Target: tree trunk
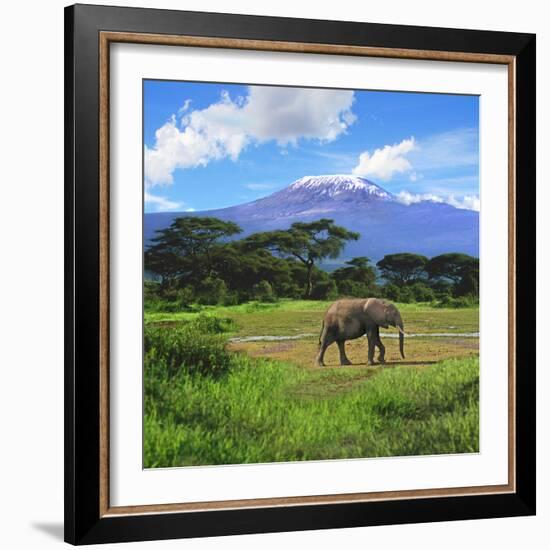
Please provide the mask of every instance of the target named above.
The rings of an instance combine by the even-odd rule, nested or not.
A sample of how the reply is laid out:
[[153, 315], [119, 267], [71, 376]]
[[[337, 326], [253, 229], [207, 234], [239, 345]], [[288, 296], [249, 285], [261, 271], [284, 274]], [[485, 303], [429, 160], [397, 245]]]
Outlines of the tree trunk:
[[308, 299], [311, 297], [313, 287], [312, 282], [312, 276], [313, 262], [309, 262], [305, 265], [307, 265], [307, 278], [306, 285], [305, 298]]

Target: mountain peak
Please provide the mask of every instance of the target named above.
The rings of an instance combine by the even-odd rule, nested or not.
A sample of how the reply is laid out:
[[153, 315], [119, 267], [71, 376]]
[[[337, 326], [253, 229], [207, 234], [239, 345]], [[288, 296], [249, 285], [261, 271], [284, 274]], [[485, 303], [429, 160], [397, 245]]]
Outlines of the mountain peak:
[[320, 194], [332, 197], [347, 192], [359, 191], [363, 193], [383, 199], [393, 199], [392, 195], [379, 186], [370, 181], [365, 178], [354, 175], [334, 174], [329, 175], [305, 176], [295, 181], [289, 186], [288, 190], [306, 190], [315, 191]]
[[313, 221], [322, 218], [333, 219], [336, 224], [361, 234], [360, 240], [346, 244], [345, 257], [366, 256], [377, 260], [388, 254], [405, 250], [428, 256], [433, 256], [451, 251], [462, 252], [477, 256], [479, 252], [479, 212], [458, 209], [448, 205], [425, 200], [404, 205], [397, 197], [365, 178], [353, 175], [335, 174], [302, 177], [286, 187], [254, 201], [221, 209], [200, 212], [149, 214], [145, 216], [145, 238], [148, 243], [157, 230], [168, 226], [176, 216], [210, 216], [237, 223], [243, 230], [241, 237], [257, 232], [289, 228], [293, 223]]

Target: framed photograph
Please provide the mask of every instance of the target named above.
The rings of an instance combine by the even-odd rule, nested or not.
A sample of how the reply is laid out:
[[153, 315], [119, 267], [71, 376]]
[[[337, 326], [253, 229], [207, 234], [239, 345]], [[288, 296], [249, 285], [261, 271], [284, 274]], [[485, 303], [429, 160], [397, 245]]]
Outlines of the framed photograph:
[[83, 544], [529, 515], [535, 513], [535, 35], [526, 34], [83, 5], [65, 8], [66, 188], [65, 540]]

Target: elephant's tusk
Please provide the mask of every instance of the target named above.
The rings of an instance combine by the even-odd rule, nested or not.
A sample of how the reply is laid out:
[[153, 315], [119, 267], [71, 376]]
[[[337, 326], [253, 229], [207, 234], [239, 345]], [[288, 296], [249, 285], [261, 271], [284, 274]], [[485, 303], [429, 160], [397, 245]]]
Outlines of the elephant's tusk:
[[403, 334], [405, 337], [406, 335], [405, 331], [400, 327], [398, 326], [395, 328], [398, 328], [399, 332]]

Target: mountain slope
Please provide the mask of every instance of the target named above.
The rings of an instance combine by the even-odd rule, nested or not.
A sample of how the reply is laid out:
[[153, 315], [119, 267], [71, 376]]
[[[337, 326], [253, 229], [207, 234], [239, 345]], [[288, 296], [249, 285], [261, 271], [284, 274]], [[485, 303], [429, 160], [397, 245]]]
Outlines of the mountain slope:
[[431, 256], [446, 252], [464, 252], [478, 257], [479, 252], [479, 212], [458, 209], [447, 204], [427, 201], [406, 205], [398, 202], [393, 195], [371, 181], [357, 176], [339, 175], [324, 176], [307, 176], [296, 181], [287, 187], [268, 196], [245, 204], [209, 211], [187, 213], [153, 213], [144, 215], [144, 237], [146, 243], [154, 235], [154, 231], [168, 226], [176, 216], [212, 216], [235, 222], [243, 228], [243, 236], [258, 231], [287, 228], [296, 221], [311, 221], [322, 217], [333, 219], [336, 223], [361, 234], [359, 241], [348, 244], [343, 254], [345, 258], [362, 255], [376, 260], [390, 253], [407, 251]]

